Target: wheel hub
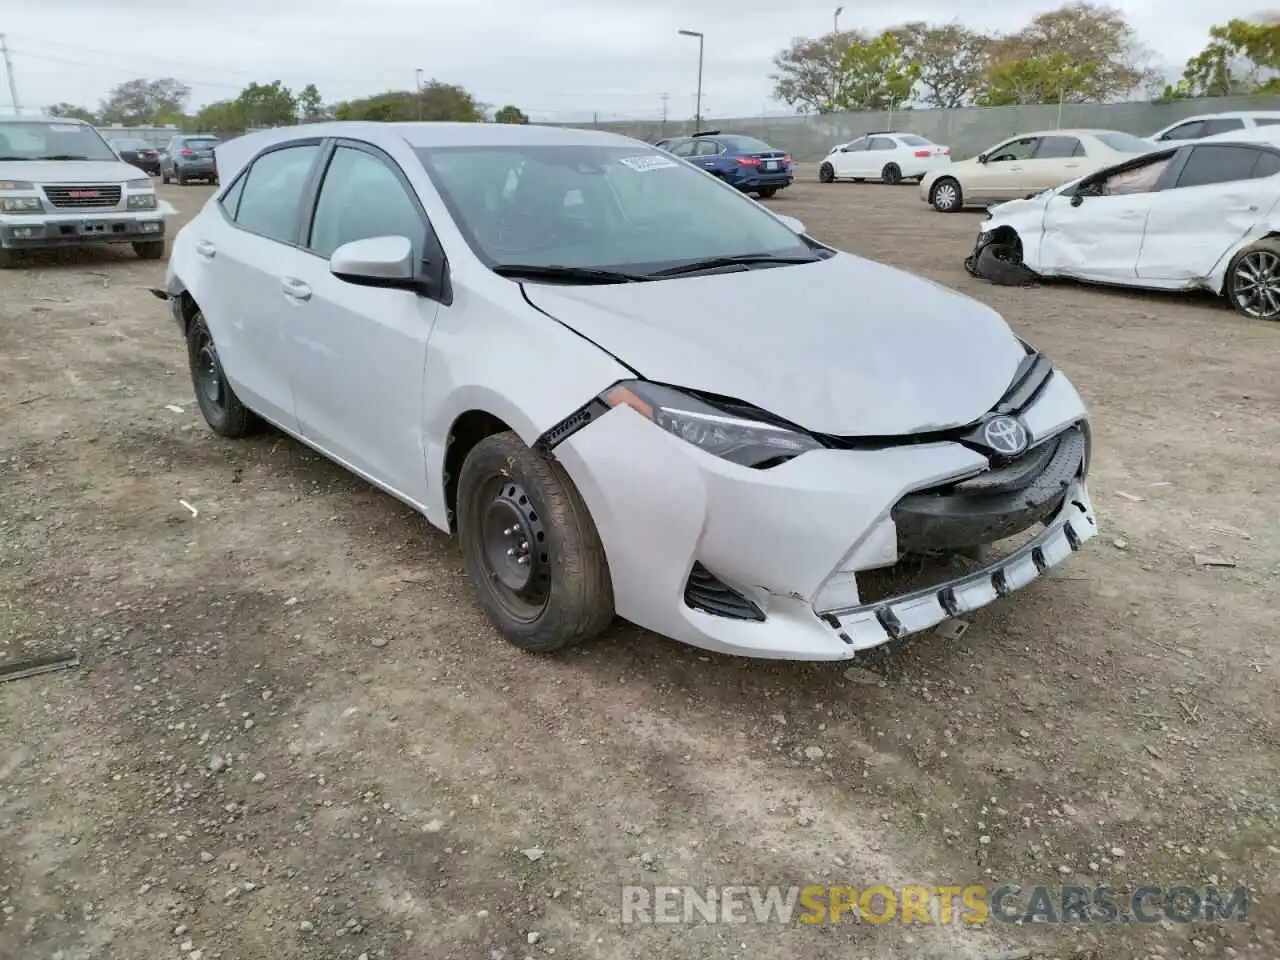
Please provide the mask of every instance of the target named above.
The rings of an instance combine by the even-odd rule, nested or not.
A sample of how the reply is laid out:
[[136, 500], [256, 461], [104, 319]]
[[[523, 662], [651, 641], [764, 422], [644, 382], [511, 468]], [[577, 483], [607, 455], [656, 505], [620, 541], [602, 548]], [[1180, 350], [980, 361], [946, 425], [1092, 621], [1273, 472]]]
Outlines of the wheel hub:
[[506, 480], [493, 497], [485, 511], [483, 522], [484, 551], [492, 574], [506, 588], [518, 594], [533, 593], [545, 578], [546, 571], [545, 534], [536, 510], [519, 484]]
[[1259, 318], [1269, 318], [1280, 316], [1280, 257], [1266, 251], [1257, 251], [1246, 256], [1237, 268], [1234, 282], [1236, 299], [1246, 313]]
[[215, 347], [210, 339], [205, 339], [198, 352], [197, 365], [197, 382], [202, 395], [213, 405], [221, 407], [223, 400], [223, 380]]

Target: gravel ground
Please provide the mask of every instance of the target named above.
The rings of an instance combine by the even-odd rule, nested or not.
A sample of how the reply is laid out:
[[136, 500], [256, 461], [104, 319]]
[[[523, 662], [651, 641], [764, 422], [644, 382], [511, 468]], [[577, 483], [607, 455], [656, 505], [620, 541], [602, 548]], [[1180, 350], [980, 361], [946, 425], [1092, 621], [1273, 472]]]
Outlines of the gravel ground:
[[[1209, 299], [1141, 295], [1063, 285], [1008, 290], [970, 279], [961, 268], [980, 217], [933, 214], [911, 188], [804, 182], [770, 202], [834, 245], [914, 271], [989, 302], [1072, 376], [1096, 418], [1095, 500], [1104, 532], [1063, 568], [977, 617], [959, 642], [929, 635], [877, 651], [854, 666], [757, 663], [703, 654], [619, 622], [603, 640], [556, 658], [527, 656], [498, 640], [471, 598], [455, 546], [404, 507], [277, 433], [238, 443], [214, 439], [197, 415], [181, 343], [162, 305], [147, 293], [164, 268], [109, 251], [46, 258], [0, 275], [0, 660], [76, 648], [79, 668], [0, 685], [0, 954], [6, 958], [601, 958], [956, 958], [1008, 956], [1099, 958], [1280, 957], [1280, 708], [1275, 637], [1280, 545], [1275, 484], [1280, 472], [1280, 327], [1244, 320]], [[1080, 884], [1252, 887], [1247, 921], [1099, 925], [902, 923], [622, 925], [621, 884], [810, 884]], [[203, 186], [162, 190], [187, 218], [209, 194]], [[1224, 555], [1234, 567], [1198, 568], [1195, 553]]]

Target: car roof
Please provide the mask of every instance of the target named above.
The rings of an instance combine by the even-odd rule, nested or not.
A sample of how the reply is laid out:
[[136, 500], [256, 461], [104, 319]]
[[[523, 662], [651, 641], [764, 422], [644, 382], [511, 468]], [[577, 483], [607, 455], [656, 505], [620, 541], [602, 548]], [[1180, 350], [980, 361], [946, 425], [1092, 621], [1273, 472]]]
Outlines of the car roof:
[[93, 126], [83, 120], [72, 118], [65, 118], [42, 115], [33, 116], [29, 115], [0, 115], [0, 123], [15, 123], [19, 122], [28, 123], [54, 123], [68, 125], [72, 124], [86, 126]]
[[1217, 133], [1192, 141], [1188, 141], [1185, 145], [1192, 145], [1198, 143], [1211, 143], [1234, 142], [1280, 146], [1280, 125], [1266, 125], [1268, 126], [1255, 127]]
[[1182, 124], [1190, 121], [1212, 119], [1229, 119], [1261, 116], [1270, 117], [1280, 117], [1280, 111], [1274, 110], [1243, 110], [1201, 114], [1182, 118], [1168, 125], [1164, 129]]
[[350, 137], [376, 143], [398, 139], [415, 148], [503, 146], [628, 146], [639, 149], [653, 149], [652, 145], [626, 136], [598, 130], [535, 125], [456, 122], [408, 122], [331, 121], [255, 131], [230, 140], [222, 141], [216, 149], [221, 178], [228, 183], [258, 153], [269, 146], [295, 140], [319, 137]]

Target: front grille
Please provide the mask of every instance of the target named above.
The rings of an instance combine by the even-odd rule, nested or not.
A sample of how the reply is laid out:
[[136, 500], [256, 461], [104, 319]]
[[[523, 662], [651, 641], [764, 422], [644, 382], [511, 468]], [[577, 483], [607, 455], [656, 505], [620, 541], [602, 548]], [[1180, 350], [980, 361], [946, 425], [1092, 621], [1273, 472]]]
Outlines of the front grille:
[[684, 599], [688, 607], [718, 616], [741, 620], [764, 621], [766, 616], [753, 602], [717, 578], [699, 562], [695, 562], [686, 585]]
[[44, 191], [51, 204], [56, 207], [80, 209], [89, 208], [109, 208], [117, 206], [120, 202], [122, 189], [120, 185], [102, 185], [87, 184], [83, 185], [69, 185], [45, 186]]

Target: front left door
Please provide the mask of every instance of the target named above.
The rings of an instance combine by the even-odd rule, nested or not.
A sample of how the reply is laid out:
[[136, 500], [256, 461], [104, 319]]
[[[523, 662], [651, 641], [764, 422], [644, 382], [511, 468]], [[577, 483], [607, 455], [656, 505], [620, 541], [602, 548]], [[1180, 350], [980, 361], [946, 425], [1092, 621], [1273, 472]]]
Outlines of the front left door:
[[853, 177], [861, 175], [859, 161], [864, 160], [869, 141], [865, 136], [855, 140], [843, 147], [836, 157], [836, 177]]
[[974, 165], [974, 169], [965, 172], [963, 187], [966, 198], [972, 201], [984, 201], [1013, 199], [1023, 195], [1028, 191], [1018, 186], [1023, 182], [1026, 163], [1034, 156], [1039, 142], [1038, 137], [1020, 137], [1004, 142], [986, 153], [986, 161]]
[[399, 167], [381, 151], [360, 142], [338, 141], [321, 182], [303, 258], [295, 273], [298, 322], [292, 327], [296, 402], [302, 435], [359, 472], [412, 501], [422, 504], [427, 496], [422, 410], [427, 346], [440, 304], [410, 291], [357, 286], [338, 279], [329, 270], [328, 258], [341, 245], [357, 240], [383, 236], [405, 236], [412, 242], [417, 260], [435, 247], [426, 215]]

